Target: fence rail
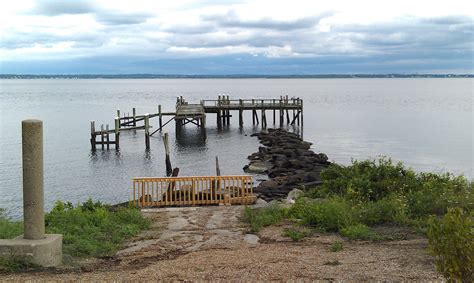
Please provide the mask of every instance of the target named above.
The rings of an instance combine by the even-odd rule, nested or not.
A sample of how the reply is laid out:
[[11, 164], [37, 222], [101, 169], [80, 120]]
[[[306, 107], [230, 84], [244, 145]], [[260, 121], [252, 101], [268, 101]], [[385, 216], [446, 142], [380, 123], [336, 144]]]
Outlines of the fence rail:
[[255, 201], [252, 188], [252, 176], [193, 176], [191, 177], [139, 177], [133, 178], [133, 201], [139, 208], [150, 207], [173, 206], [207, 205], [216, 204], [249, 204]]

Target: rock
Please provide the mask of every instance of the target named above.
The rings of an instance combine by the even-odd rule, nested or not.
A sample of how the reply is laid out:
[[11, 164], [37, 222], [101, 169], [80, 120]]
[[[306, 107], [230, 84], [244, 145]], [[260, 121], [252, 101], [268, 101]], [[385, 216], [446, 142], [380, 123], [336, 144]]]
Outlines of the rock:
[[261, 162], [254, 162], [256, 163], [248, 164], [250, 165], [244, 167], [244, 172], [249, 173], [262, 174], [266, 172], [267, 170], [267, 168], [265, 164]]
[[320, 174], [317, 172], [314, 171], [306, 173], [303, 179], [304, 182], [311, 182], [320, 180]]
[[257, 245], [259, 244], [259, 240], [260, 240], [258, 236], [253, 234], [246, 234], [244, 237], [244, 241], [249, 244], [252, 245]]
[[268, 180], [264, 181], [259, 184], [259, 188], [263, 189], [264, 190], [269, 190], [276, 189], [278, 187], [278, 183], [276, 181], [272, 180]]
[[293, 189], [288, 193], [287, 200], [288, 203], [292, 203], [290, 202], [293, 201], [293, 204], [295, 200], [303, 196], [304, 194], [305, 193], [301, 190], [297, 189]]
[[256, 204], [267, 204], [267, 201], [264, 200], [260, 198], [259, 197], [256, 201]]

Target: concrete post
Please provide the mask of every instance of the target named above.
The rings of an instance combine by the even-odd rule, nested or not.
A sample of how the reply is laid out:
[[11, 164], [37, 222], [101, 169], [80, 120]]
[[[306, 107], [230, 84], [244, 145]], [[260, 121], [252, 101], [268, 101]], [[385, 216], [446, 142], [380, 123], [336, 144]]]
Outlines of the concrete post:
[[34, 240], [45, 238], [44, 209], [43, 173], [43, 123], [39, 120], [24, 120], [22, 123], [22, 147], [23, 169], [23, 193], [24, 215], [24, 238]]

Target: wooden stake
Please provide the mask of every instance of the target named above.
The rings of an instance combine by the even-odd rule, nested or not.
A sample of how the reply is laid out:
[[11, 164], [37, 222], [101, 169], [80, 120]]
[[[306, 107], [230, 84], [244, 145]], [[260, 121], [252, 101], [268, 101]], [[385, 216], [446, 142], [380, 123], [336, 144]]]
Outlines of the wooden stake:
[[172, 173], [173, 171], [170, 159], [169, 152], [169, 146], [168, 133], [164, 133], [163, 139], [163, 143], [164, 143], [166, 157], [165, 157], [166, 175], [167, 176], [169, 177]]
[[109, 131], [109, 126], [107, 123], [106, 128], [106, 139], [107, 145], [107, 149], [108, 151], [110, 146]]
[[146, 150], [150, 150], [150, 144], [149, 121], [149, 114], [147, 114], [146, 113], [144, 122], [145, 124], [145, 142]]
[[162, 110], [161, 105], [158, 105], [159, 122], [160, 131], [161, 131], [163, 126], [162, 125]]
[[91, 131], [91, 136], [90, 140], [91, 146], [91, 150], [94, 151], [96, 150], [96, 142], [95, 125], [95, 121], [91, 121], [90, 123]]
[[120, 147], [120, 117], [116, 117], [115, 120], [115, 148], [118, 150]]
[[105, 125], [101, 124], [101, 147], [103, 151], [104, 149], [104, 126]]

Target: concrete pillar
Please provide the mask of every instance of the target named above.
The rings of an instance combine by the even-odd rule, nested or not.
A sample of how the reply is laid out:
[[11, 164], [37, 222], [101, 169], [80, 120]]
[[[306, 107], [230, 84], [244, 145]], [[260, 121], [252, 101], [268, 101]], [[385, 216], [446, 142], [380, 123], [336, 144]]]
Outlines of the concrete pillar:
[[24, 239], [36, 240], [45, 238], [44, 209], [43, 169], [43, 123], [39, 120], [24, 120], [22, 123], [22, 147], [23, 169], [23, 194], [24, 216]]

